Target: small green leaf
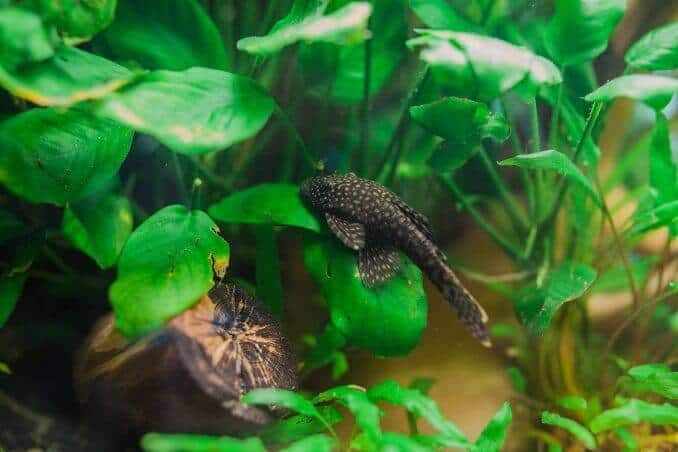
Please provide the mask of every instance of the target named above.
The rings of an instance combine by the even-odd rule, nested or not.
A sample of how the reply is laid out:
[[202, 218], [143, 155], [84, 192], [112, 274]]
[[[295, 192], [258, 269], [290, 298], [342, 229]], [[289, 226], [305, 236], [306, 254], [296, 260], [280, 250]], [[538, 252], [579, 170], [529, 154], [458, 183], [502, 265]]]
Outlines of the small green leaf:
[[327, 425], [320, 422], [318, 418], [302, 415], [296, 415], [279, 420], [257, 432], [257, 436], [261, 438], [267, 445], [277, 445], [286, 444], [326, 430], [328, 425], [333, 425], [341, 421], [344, 417], [333, 406], [319, 406], [317, 409], [323, 419], [326, 421]]
[[545, 279], [540, 287], [533, 285], [527, 287], [519, 293], [515, 303], [515, 307], [520, 320], [533, 334], [541, 334], [548, 326], [552, 318], [560, 307], [565, 303], [582, 296], [595, 280], [598, 273], [594, 268], [568, 261], [553, 270]]
[[328, 452], [334, 450], [337, 446], [336, 441], [332, 438], [324, 434], [315, 434], [317, 435], [312, 435], [297, 441], [294, 443], [280, 450], [280, 452]]
[[[404, 434], [389, 432], [383, 434], [382, 438], [378, 441], [378, 450], [392, 452], [432, 452], [438, 448], [429, 447], [428, 443], [424, 445], [424, 441], [417, 441], [421, 438], [414, 437], [410, 437]], [[369, 446], [358, 450], [371, 450]], [[436, 445], [440, 445], [446, 447], [451, 447], [443, 445], [439, 440]], [[422, 438], [424, 435], [420, 435]]]
[[0, 8], [0, 59], [2, 66], [9, 70], [13, 70], [18, 65], [23, 63], [40, 61], [49, 58], [54, 54], [53, 41], [49, 33], [38, 16], [23, 9], [12, 7]]
[[607, 410], [598, 415], [590, 422], [589, 426], [592, 432], [596, 434], [619, 427], [646, 422], [657, 425], [674, 425], [678, 424], [678, 407], [672, 405], [667, 403], [662, 405], [649, 403], [635, 399], [626, 400], [620, 407]]
[[219, 31], [197, 0], [119, 0], [115, 19], [111, 25], [92, 42], [96, 52], [118, 61], [133, 62], [144, 68], [153, 69], [183, 70], [195, 66], [224, 70], [228, 68], [228, 58]]
[[558, 405], [568, 410], [578, 411], [582, 411], [587, 409], [588, 405], [586, 399], [576, 396], [564, 396], [557, 401]]
[[669, 128], [667, 118], [658, 110], [655, 128], [650, 147], [650, 186], [655, 192], [655, 206], [660, 205], [678, 199], [678, 165], [673, 161]]
[[553, 150], [547, 150], [528, 154], [522, 154], [497, 162], [501, 166], [515, 166], [530, 169], [541, 169], [552, 170], [566, 177], [586, 190], [597, 203], [600, 204], [600, 198], [590, 182], [578, 167], [572, 162], [568, 156], [560, 152]]
[[634, 215], [634, 221], [629, 233], [631, 235], [635, 235], [643, 233], [666, 226], [670, 226], [678, 224], [678, 200], [665, 203], [647, 211], [641, 211], [635, 214]]
[[521, 393], [525, 393], [527, 384], [524, 376], [521, 370], [517, 367], [511, 367], [507, 369], [508, 375], [512, 385], [517, 391]]
[[290, 184], [271, 183], [255, 186], [235, 193], [223, 198], [208, 209], [210, 215], [217, 220], [226, 223], [261, 224], [272, 225], [291, 226], [303, 228], [316, 232], [321, 232], [321, 227], [317, 219], [306, 207], [301, 200], [298, 186]]
[[625, 383], [623, 387], [627, 391], [636, 393], [639, 392], [650, 392], [655, 393], [670, 399], [678, 399], [678, 372], [673, 372], [669, 366], [664, 364], [648, 364], [630, 368], [628, 372], [632, 380]]
[[381, 413], [378, 407], [368, 399], [366, 392], [362, 389], [354, 386], [339, 386], [330, 389], [319, 394], [314, 399], [314, 403], [321, 403], [336, 400], [348, 408], [354, 415], [357, 423], [365, 434], [373, 441], [377, 442], [381, 435], [379, 420]]
[[3, 362], [0, 362], [0, 372], [9, 375], [11, 375], [11, 370], [7, 364]]
[[63, 35], [73, 38], [88, 38], [107, 27], [112, 21], [115, 14], [117, 0], [99, 0], [93, 1], [71, 0], [28, 0], [25, 5], [33, 9], [41, 15], [46, 22], [54, 24]]
[[295, 392], [287, 390], [275, 388], [262, 388], [260, 389], [255, 389], [242, 396], [241, 402], [250, 405], [273, 405], [283, 407], [300, 414], [317, 419], [323, 419], [320, 413], [313, 403]]
[[635, 438], [630, 431], [624, 428], [616, 428], [614, 434], [621, 440], [623, 447], [621, 452], [635, 452], [639, 451], [637, 442]]
[[[366, 26], [372, 10], [370, 3], [366, 2], [352, 2], [329, 14], [322, 15], [328, 2], [317, 2], [319, 7], [306, 9], [307, 16], [298, 17], [289, 17], [276, 24], [267, 36], [255, 37], [249, 37], [241, 39], [237, 42], [238, 49], [249, 53], [260, 55], [266, 55], [278, 52], [285, 47], [301, 41], [310, 42], [329, 42], [337, 44], [353, 44], [363, 41], [367, 36]], [[297, 0], [294, 5], [291, 14], [295, 13], [294, 6], [298, 3], [307, 3]]]
[[55, 53], [51, 58], [30, 63], [26, 63], [14, 68], [6, 66], [4, 61], [0, 60], [0, 85], [15, 96], [43, 106], [56, 105], [64, 106], [90, 99], [100, 98], [129, 82], [135, 76], [129, 70], [110, 61], [93, 54], [66, 45], [62, 45], [55, 49]]
[[370, 289], [365, 287], [359, 275], [357, 265], [357, 254], [331, 237], [312, 236], [307, 238], [304, 249], [306, 267], [320, 288], [329, 307], [332, 323], [352, 343], [359, 347], [370, 350], [379, 355], [390, 356], [406, 354], [416, 346], [426, 325], [427, 306], [425, 294], [423, 290], [421, 271], [404, 257], [400, 271], [384, 285]]
[[229, 245], [218, 234], [218, 228], [203, 211], [190, 211], [183, 206], [173, 205], [161, 209], [141, 224], [128, 239], [119, 258], [117, 279], [110, 288], [109, 296], [115, 313], [116, 326], [125, 336], [136, 337], [160, 326], [168, 319], [182, 312], [196, 302], [212, 287], [214, 272], [221, 276], [225, 273], [229, 258]]
[[639, 69], [651, 71], [658, 70], [673, 70], [678, 68], [678, 22], [672, 22], [649, 32], [637, 41], [627, 52], [625, 56], [625, 60], [629, 66]]
[[306, 337], [305, 341], [310, 347], [304, 355], [304, 369], [313, 370], [324, 366], [331, 363], [334, 365], [333, 374], [333, 379], [337, 380], [348, 370], [346, 366], [348, 365], [345, 355], [341, 350], [346, 344], [346, 338], [332, 323], [328, 323], [322, 333], [316, 337]]
[[469, 443], [459, 428], [444, 417], [437, 404], [420, 391], [416, 389], [403, 388], [393, 380], [387, 380], [374, 386], [367, 392], [367, 396], [375, 402], [384, 400], [395, 405], [399, 405], [405, 407], [407, 411], [427, 420], [445, 439], [446, 447], [468, 447]]
[[126, 197], [108, 193], [91, 196], [67, 206], [64, 212], [62, 227], [64, 234], [76, 247], [95, 260], [102, 269], [110, 268], [114, 265], [123, 247], [133, 228], [133, 220], [131, 204]]
[[501, 451], [507, 435], [509, 426], [512, 420], [512, 414], [510, 405], [507, 401], [493, 417], [481, 432], [475, 444], [475, 449], [479, 452], [497, 452]]
[[141, 440], [141, 448], [146, 452], [267, 452], [260, 439], [255, 437], [242, 439], [227, 437], [216, 437], [201, 435], [146, 433]]
[[651, 107], [657, 110], [661, 110], [668, 104], [675, 93], [678, 92], [678, 79], [660, 75], [648, 74], [635, 74], [621, 76], [611, 80], [585, 97], [585, 100], [589, 102], [608, 102], [620, 97], [627, 97], [647, 104]]
[[62, 205], [80, 198], [98, 187], [102, 182], [111, 179], [117, 172], [130, 149], [132, 134], [130, 130], [112, 121], [96, 118], [78, 110], [68, 110], [35, 108], [15, 116], [0, 124], [0, 182], [16, 195], [35, 203], [41, 202]]
[[481, 30], [476, 25], [471, 23], [462, 16], [445, 0], [410, 0], [411, 7], [415, 15], [429, 28], [456, 31], [467, 31], [478, 32]]
[[551, 56], [561, 65], [573, 65], [592, 60], [605, 51], [610, 37], [617, 24], [622, 18], [626, 9], [626, 0], [556, 0], [555, 14], [547, 25], [544, 42]]
[[256, 229], [256, 284], [257, 288], [256, 293], [257, 297], [266, 305], [274, 316], [278, 319], [282, 318], [283, 306], [283, 297], [280, 270], [280, 263], [276, 238], [276, 233], [271, 225], [259, 225]]
[[596, 442], [594, 437], [584, 426], [573, 420], [547, 411], [543, 411], [541, 420], [543, 424], [557, 426], [569, 432], [583, 443], [586, 448], [592, 450], [596, 448]]
[[137, 130], [151, 135], [176, 152], [191, 154], [220, 150], [251, 137], [264, 127], [274, 109], [275, 103], [268, 93], [252, 79], [226, 72], [203, 68], [193, 68], [182, 72], [156, 71], [139, 78], [133, 83], [94, 104], [94, 110], [96, 114], [114, 119]]

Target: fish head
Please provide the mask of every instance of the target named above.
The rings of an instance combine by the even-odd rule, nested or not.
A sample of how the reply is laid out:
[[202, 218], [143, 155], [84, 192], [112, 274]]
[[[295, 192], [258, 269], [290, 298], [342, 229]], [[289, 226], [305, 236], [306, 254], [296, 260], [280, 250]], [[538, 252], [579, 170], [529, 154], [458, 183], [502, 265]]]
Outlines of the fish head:
[[300, 190], [300, 194], [303, 201], [313, 208], [321, 211], [330, 207], [331, 195], [336, 182], [332, 181], [334, 176], [321, 175], [307, 179], [301, 183]]

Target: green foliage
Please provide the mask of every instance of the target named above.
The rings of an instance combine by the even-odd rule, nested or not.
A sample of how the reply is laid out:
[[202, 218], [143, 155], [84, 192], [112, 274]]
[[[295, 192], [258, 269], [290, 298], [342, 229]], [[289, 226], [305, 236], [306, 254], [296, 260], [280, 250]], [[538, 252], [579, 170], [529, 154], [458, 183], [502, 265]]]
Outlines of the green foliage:
[[28, 62], [40, 61], [51, 57], [54, 53], [52, 40], [48, 31], [43, 25], [40, 17], [19, 8], [8, 7], [0, 10], [0, 59], [2, 66], [9, 70], [15, 69], [17, 65]]
[[125, 244], [119, 259], [117, 279], [111, 286], [109, 295], [114, 309], [117, 328], [127, 336], [135, 337], [152, 330], [170, 318], [182, 312], [201, 298], [213, 285], [212, 277], [214, 272], [223, 276], [229, 262], [229, 245], [218, 235], [219, 229], [203, 211], [190, 211], [183, 206], [175, 205], [166, 207], [152, 215], [134, 231]]
[[662, 364], [646, 364], [644, 365], [636, 366], [628, 370], [628, 374], [631, 378], [625, 382], [624, 389], [629, 392], [634, 393], [650, 392], [655, 393], [670, 399], [678, 399], [678, 372], [673, 372], [668, 365]]
[[479, 451], [501, 451], [508, 432], [509, 426], [512, 420], [512, 414], [510, 404], [506, 402], [483, 429], [480, 434], [475, 444], [475, 450]]
[[543, 411], [541, 419], [542, 423], [559, 427], [567, 431], [579, 439], [586, 448], [592, 450], [596, 448], [596, 442], [594, 437], [584, 426], [573, 420], [548, 411]]
[[64, 35], [71, 38], [86, 39], [92, 36], [107, 27], [113, 19], [116, 11], [117, 0], [102, 0], [92, 1], [70, 0], [26, 0], [26, 5], [40, 14], [46, 22], [53, 24]]
[[636, 74], [623, 76], [611, 80], [593, 92], [587, 95], [585, 99], [590, 102], [607, 102], [620, 97], [627, 97], [647, 104], [657, 110], [663, 109], [668, 104], [672, 97], [678, 90], [678, 81], [674, 78], [659, 75], [647, 74]]
[[628, 65], [639, 69], [648, 70], [671, 70], [678, 67], [678, 23], [675, 22], [656, 28], [645, 35], [630, 47], [625, 56], [625, 59]]
[[647, 422], [657, 425], [675, 425], [678, 421], [678, 407], [669, 403], [661, 404], [654, 404], [635, 399], [631, 399], [622, 403], [619, 407], [610, 409], [603, 412], [590, 421], [589, 426], [592, 432], [596, 434], [619, 427], [636, 424], [642, 422]]
[[148, 433], [141, 439], [141, 447], [146, 452], [265, 452], [266, 450], [262, 442], [257, 438], [238, 439], [227, 437], [216, 438], [207, 436], [181, 434], [169, 435], [171, 434]]

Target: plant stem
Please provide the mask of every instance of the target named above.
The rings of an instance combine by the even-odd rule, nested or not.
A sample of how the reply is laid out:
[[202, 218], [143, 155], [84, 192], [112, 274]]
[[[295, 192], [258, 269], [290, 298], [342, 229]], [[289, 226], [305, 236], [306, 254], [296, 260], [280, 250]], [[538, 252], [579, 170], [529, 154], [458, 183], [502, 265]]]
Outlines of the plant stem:
[[202, 181], [200, 178], [196, 177], [193, 182], [192, 186], [191, 203], [190, 210], [197, 210], [201, 209], [201, 193]]
[[[541, 149], [541, 141], [536, 97], [530, 104], [531, 109], [530, 110], [531, 130], [532, 136], [532, 148], [533, 152], [539, 152]], [[543, 171], [539, 170], [535, 170], [535, 213], [536, 215], [534, 220], [538, 222], [540, 213], [542, 212], [542, 204], [543, 200], [542, 193], [544, 190]]]
[[363, 96], [361, 108], [361, 127], [359, 153], [359, 165], [358, 170], [360, 175], [365, 175], [366, 170], [369, 138], [369, 116], [370, 100], [369, 100], [371, 76], [371, 39], [366, 39], [364, 45], [365, 47], [363, 83]]
[[[549, 127], [549, 134], [548, 143], [550, 147], [555, 148], [555, 140], [557, 136], [559, 119], [560, 109], [564, 92], [563, 83], [559, 85], [556, 103], [553, 108], [551, 120]], [[561, 68], [560, 68], [562, 73], [562, 66]]]
[[192, 161], [197, 170], [204, 175], [209, 182], [213, 183], [221, 188], [225, 190], [229, 190], [230, 188], [226, 179], [223, 178], [218, 175], [210, 168], [202, 162], [198, 156], [193, 156]]
[[282, 121], [292, 135], [302, 152], [304, 159], [311, 169], [315, 171], [317, 168], [317, 162], [315, 158], [311, 155], [306, 147], [304, 142], [297, 129], [294, 125], [290, 119], [280, 106], [276, 104], [275, 111], [276, 114]]
[[441, 180], [453, 193], [455, 197], [469, 213], [477, 224], [498, 244], [503, 251], [516, 260], [521, 260], [521, 254], [517, 247], [507, 239], [502, 236], [494, 227], [487, 222], [477, 209], [471, 205], [451, 175], [447, 174], [438, 174]]
[[183, 170], [179, 161], [177, 153], [168, 149], [171, 155], [171, 160], [173, 167], [175, 173], [177, 186], [181, 200], [184, 205], [188, 206], [189, 200], [188, 193], [185, 186], [184, 181], [184, 177]]

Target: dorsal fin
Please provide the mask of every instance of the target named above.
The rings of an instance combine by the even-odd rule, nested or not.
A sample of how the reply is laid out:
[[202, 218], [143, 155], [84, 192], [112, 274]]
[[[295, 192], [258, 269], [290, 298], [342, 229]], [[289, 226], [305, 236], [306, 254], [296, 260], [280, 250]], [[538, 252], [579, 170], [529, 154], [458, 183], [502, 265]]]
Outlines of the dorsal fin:
[[424, 233], [429, 240], [433, 241], [433, 235], [430, 223], [427, 217], [412, 208], [399, 198], [394, 196], [394, 203], [418, 228], [422, 233]]

